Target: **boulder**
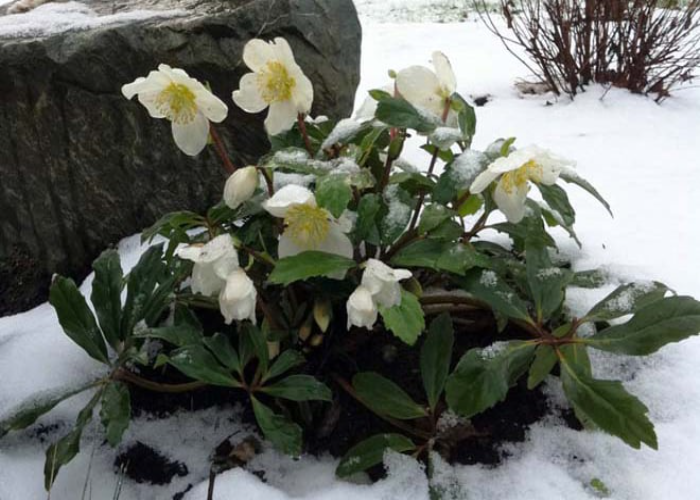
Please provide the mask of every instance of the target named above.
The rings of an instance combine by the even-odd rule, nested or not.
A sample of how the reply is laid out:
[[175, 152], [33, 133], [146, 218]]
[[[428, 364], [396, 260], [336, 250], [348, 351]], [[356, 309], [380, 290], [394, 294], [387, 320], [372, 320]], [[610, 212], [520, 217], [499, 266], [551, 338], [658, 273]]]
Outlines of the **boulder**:
[[313, 82], [315, 91], [313, 115], [346, 116], [351, 112], [359, 77], [361, 29], [352, 0], [87, 0], [83, 3], [47, 3], [28, 13], [0, 17], [0, 261], [21, 249], [44, 271], [80, 276], [104, 248], [146, 227], [168, 211], [184, 209], [200, 211], [220, 200], [225, 173], [212, 147], [195, 159], [185, 156], [175, 147], [167, 121], [150, 119], [145, 109], [121, 96], [121, 86], [155, 69], [160, 62], [185, 69], [189, 74], [210, 84], [213, 91], [230, 106], [229, 117], [218, 129], [235, 164], [252, 162], [270, 147], [262, 125], [264, 114], [248, 115], [234, 106], [230, 95], [247, 69], [242, 61], [242, 46], [252, 38], [286, 37], [300, 65]]

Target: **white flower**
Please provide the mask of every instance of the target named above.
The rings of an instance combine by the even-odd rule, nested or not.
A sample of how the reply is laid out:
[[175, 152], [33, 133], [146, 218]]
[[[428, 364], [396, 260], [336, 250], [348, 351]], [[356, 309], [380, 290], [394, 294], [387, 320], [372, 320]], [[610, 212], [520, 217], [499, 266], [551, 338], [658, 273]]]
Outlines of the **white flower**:
[[398, 281], [412, 277], [412, 273], [405, 269], [393, 269], [377, 259], [369, 259], [366, 264], [361, 283], [371, 294], [376, 303], [382, 307], [389, 308], [397, 305], [401, 303], [401, 288]]
[[278, 253], [280, 258], [296, 255], [302, 252], [312, 250], [324, 252], [352, 258], [353, 254], [353, 245], [345, 233], [351, 231], [351, 224], [343, 218], [336, 219], [325, 209], [317, 206], [314, 194], [307, 188], [293, 184], [289, 184], [280, 189], [268, 200], [263, 203], [263, 207], [273, 216], [284, 219], [285, 229], [279, 240]]
[[[417, 108], [425, 110], [442, 119], [446, 104], [456, 89], [456, 79], [449, 60], [442, 52], [437, 51], [432, 54], [432, 62], [435, 72], [423, 66], [411, 66], [400, 71], [396, 78], [396, 88], [401, 96]], [[455, 112], [450, 113], [445, 121], [452, 126], [457, 121]]]
[[[376, 109], [377, 111], [378, 101], [369, 93], [357, 111], [356, 111], [354, 119], [357, 121], [363, 122], [375, 119]], [[379, 89], [393, 95], [395, 89], [393, 83], [384, 86]]]
[[257, 297], [257, 292], [253, 282], [246, 274], [243, 269], [239, 268], [229, 274], [225, 282], [225, 286], [221, 291], [219, 297], [219, 304], [220, 310], [227, 324], [231, 324], [235, 320], [242, 320], [249, 319], [253, 324], [257, 323], [255, 314]]
[[306, 114], [310, 112], [313, 99], [313, 86], [296, 62], [290, 47], [284, 38], [276, 38], [272, 43], [257, 39], [250, 40], [244, 48], [243, 57], [244, 62], [253, 72], [243, 76], [240, 81], [240, 89], [233, 92], [233, 101], [246, 112], [255, 113], [262, 111], [269, 106], [269, 112], [264, 124], [269, 135], [276, 135], [291, 128], [300, 114]]
[[378, 309], [371, 292], [367, 287], [360, 284], [350, 296], [346, 304], [347, 316], [348, 316], [347, 325], [348, 330], [353, 325], [362, 328], [367, 328], [371, 329], [378, 317]]
[[153, 118], [166, 118], [172, 122], [172, 132], [176, 144], [187, 155], [194, 156], [201, 152], [208, 143], [210, 121], [217, 123], [221, 122], [226, 118], [228, 111], [227, 106], [198, 81], [188, 76], [185, 71], [161, 64], [156, 71], [151, 71], [147, 77], [139, 77], [133, 82], [122, 87], [122, 94], [130, 100], [135, 94]]
[[259, 183], [259, 176], [256, 167], [252, 166], [237, 169], [228, 179], [225, 185], [224, 192], [224, 201], [227, 206], [232, 209], [236, 209], [243, 203], [252, 197]]
[[498, 207], [505, 215], [509, 222], [516, 223], [522, 220], [525, 214], [526, 202], [530, 182], [547, 185], [551, 185], [556, 182], [563, 168], [574, 166], [575, 162], [559, 157], [544, 149], [534, 146], [529, 146], [524, 148], [516, 150], [505, 157], [500, 157], [488, 166], [486, 170], [477, 176], [470, 188], [471, 193], [482, 193], [494, 180], [499, 179], [494, 194], [494, 200]]
[[227, 233], [216, 237], [204, 245], [190, 245], [178, 248], [176, 254], [181, 258], [194, 262], [191, 287], [193, 292], [209, 296], [216, 294], [222, 289], [228, 276], [235, 270], [239, 268], [238, 256], [231, 238]]

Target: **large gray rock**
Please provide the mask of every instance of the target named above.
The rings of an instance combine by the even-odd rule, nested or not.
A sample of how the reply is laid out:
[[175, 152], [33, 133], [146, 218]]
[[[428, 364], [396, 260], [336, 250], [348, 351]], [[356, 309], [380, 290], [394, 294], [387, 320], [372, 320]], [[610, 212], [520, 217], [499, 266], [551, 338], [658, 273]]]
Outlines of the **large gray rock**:
[[[236, 164], [252, 161], [269, 147], [262, 125], [264, 114], [251, 116], [237, 109], [229, 97], [246, 69], [241, 59], [243, 45], [251, 38], [286, 37], [300, 65], [315, 85], [314, 113], [337, 117], [351, 113], [359, 73], [361, 30], [352, 0], [128, 0], [124, 1], [88, 0], [86, 4], [47, 4], [28, 14], [0, 19], [0, 261], [22, 245], [45, 271], [81, 275], [100, 251], [125, 236], [143, 229], [169, 210], [188, 209], [200, 211], [220, 199], [225, 174], [212, 149], [193, 159], [181, 154], [172, 141], [168, 122], [152, 119], [136, 101], [128, 102], [120, 93], [121, 85], [147, 73], [161, 62], [186, 69], [192, 76], [210, 83], [214, 92], [229, 104], [230, 116], [219, 129]], [[75, 9], [74, 24], [63, 25], [59, 14], [43, 24], [47, 13]], [[107, 18], [88, 17], [88, 8]], [[133, 13], [135, 9], [160, 12]]]

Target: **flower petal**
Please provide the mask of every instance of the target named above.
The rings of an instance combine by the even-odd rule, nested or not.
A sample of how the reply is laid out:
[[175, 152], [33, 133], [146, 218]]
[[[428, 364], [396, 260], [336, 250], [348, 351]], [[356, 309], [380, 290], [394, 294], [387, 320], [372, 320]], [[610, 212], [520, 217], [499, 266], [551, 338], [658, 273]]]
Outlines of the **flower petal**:
[[253, 71], [257, 71], [266, 65], [268, 61], [275, 58], [275, 53], [271, 44], [259, 39], [253, 39], [246, 43], [243, 53], [243, 60], [248, 67]]
[[435, 51], [432, 55], [432, 63], [435, 68], [437, 77], [442, 87], [446, 93], [450, 95], [455, 92], [457, 84], [455, 75], [449, 60], [445, 55], [445, 54], [439, 51]]
[[256, 321], [255, 311], [257, 298], [257, 291], [253, 282], [246, 274], [243, 270], [239, 268], [233, 271], [226, 279], [225, 286], [221, 291], [219, 298], [219, 304], [220, 310], [227, 324], [231, 324], [235, 320], [242, 320], [249, 319], [254, 325]]
[[208, 89], [204, 88], [204, 90], [195, 91], [195, 103], [203, 115], [211, 121], [215, 123], [220, 123], [227, 117], [228, 109], [227, 105], [221, 100], [210, 92]]
[[308, 250], [298, 246], [287, 233], [283, 233], [280, 237], [278, 245], [278, 257], [281, 259], [287, 257], [293, 256]]
[[262, 203], [263, 208], [275, 217], [284, 218], [288, 209], [293, 205], [304, 204], [310, 204], [316, 207], [316, 202], [313, 192], [306, 188], [295, 184], [288, 184], [275, 192], [271, 198]]
[[[354, 251], [352, 242], [350, 240], [337, 225], [331, 224], [326, 238], [317, 246], [316, 250], [341, 256], [352, 259]], [[342, 279], [342, 277], [338, 278], [334, 275], [330, 277], [337, 279]], [[341, 272], [344, 278], [345, 272]]]
[[203, 114], [197, 113], [192, 122], [185, 124], [179, 124], [172, 121], [172, 132], [176, 145], [186, 154], [190, 156], [195, 156], [201, 152], [207, 145], [209, 134], [209, 122]]
[[398, 72], [396, 79], [396, 87], [398, 92], [408, 101], [415, 106], [426, 110], [438, 116], [442, 115], [443, 107], [442, 99], [439, 94], [440, 90], [440, 83], [434, 72], [429, 69], [422, 66], [412, 66]]
[[362, 328], [371, 328], [377, 320], [378, 316], [378, 309], [369, 290], [360, 284], [350, 296], [346, 304], [347, 316], [348, 317], [347, 326], [348, 330], [352, 325]]
[[297, 113], [296, 105], [290, 100], [270, 103], [269, 111], [265, 121], [265, 127], [267, 132], [270, 136], [274, 136], [291, 129], [297, 119]]
[[297, 113], [308, 114], [311, 110], [313, 99], [313, 86], [309, 78], [297, 66], [298, 70], [291, 73], [296, 82], [296, 84], [292, 92], [292, 98], [295, 104]]
[[257, 80], [258, 76], [254, 73], [248, 73], [241, 78], [240, 83], [240, 88], [232, 93], [232, 97], [235, 104], [248, 113], [257, 113], [265, 109], [269, 104], [263, 99], [259, 89]]
[[500, 176], [500, 173], [495, 172], [491, 169], [487, 169], [479, 174], [474, 180], [469, 189], [470, 193], [476, 194], [480, 193], [486, 189], [492, 182]]
[[494, 200], [500, 211], [503, 212], [509, 222], [513, 223], [517, 223], [521, 221], [525, 214], [526, 202], [529, 186], [527, 183], [517, 186], [509, 193], [504, 190], [500, 182], [494, 192]]

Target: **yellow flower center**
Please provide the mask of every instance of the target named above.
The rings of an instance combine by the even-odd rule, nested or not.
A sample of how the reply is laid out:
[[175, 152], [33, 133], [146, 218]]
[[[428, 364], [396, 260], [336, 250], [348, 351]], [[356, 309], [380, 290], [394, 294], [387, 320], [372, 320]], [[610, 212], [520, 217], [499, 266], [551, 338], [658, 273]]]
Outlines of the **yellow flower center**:
[[329, 214], [325, 209], [307, 204], [299, 204], [289, 208], [284, 219], [286, 227], [286, 231], [290, 236], [295, 244], [302, 248], [313, 249], [325, 240], [330, 229], [330, 225]]
[[502, 175], [500, 183], [504, 191], [511, 195], [514, 189], [522, 188], [530, 179], [538, 183], [542, 177], [542, 168], [534, 160], [530, 160], [517, 169], [507, 172]]
[[180, 124], [186, 124], [193, 121], [197, 113], [198, 109], [195, 100], [195, 95], [191, 89], [183, 84], [171, 83], [156, 97], [156, 107], [165, 117], [174, 122]]
[[264, 68], [261, 69], [258, 74], [258, 85], [263, 99], [266, 103], [281, 102], [289, 100], [292, 94], [292, 90], [296, 85], [295, 79], [291, 77], [285, 65], [278, 61], [269, 61]]

